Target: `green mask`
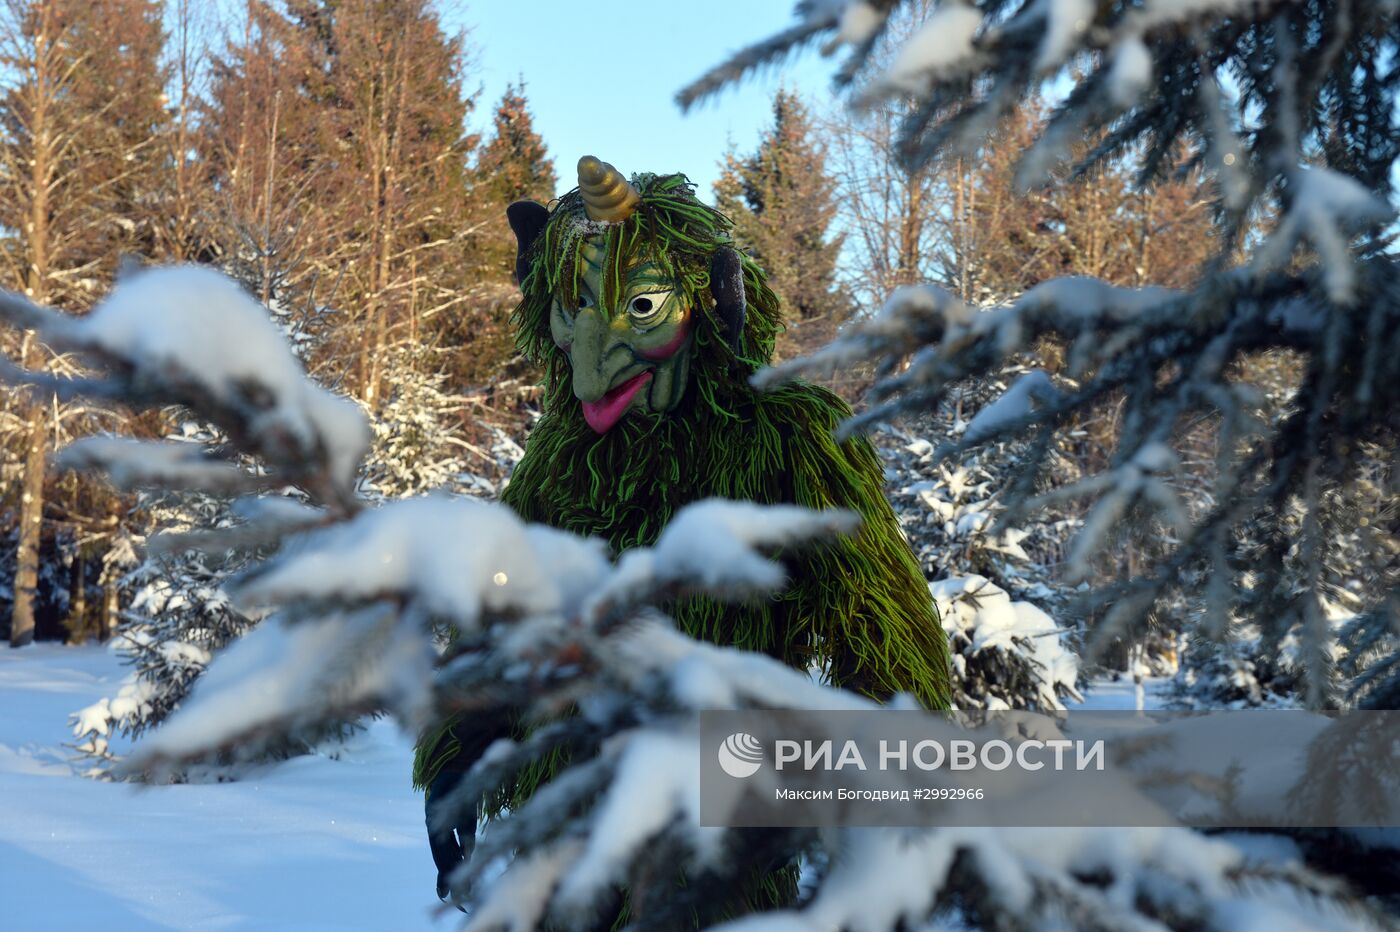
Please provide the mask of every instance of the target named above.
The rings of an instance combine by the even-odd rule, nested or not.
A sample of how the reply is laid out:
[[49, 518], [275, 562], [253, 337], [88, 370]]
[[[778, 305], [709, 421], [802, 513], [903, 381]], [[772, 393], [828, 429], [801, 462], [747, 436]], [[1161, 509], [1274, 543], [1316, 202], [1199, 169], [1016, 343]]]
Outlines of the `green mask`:
[[691, 397], [715, 406], [720, 385], [746, 393], [748, 374], [768, 360], [779, 324], [778, 304], [756, 264], [733, 248], [730, 221], [696, 199], [685, 176], [637, 175], [630, 181], [609, 165], [587, 156], [579, 162], [579, 186], [548, 206], [522, 200], [506, 211], [518, 244], [516, 275], [524, 296], [514, 316], [521, 353], [546, 366], [545, 414], [578, 419], [598, 436], [609, 432], [625, 418], [684, 417]]
[[684, 394], [689, 370], [691, 309], [680, 287], [654, 261], [637, 261], [625, 270], [622, 288], [613, 302], [604, 301], [603, 275], [606, 255], [603, 243], [595, 236], [581, 247], [582, 279], [574, 302], [562, 294], [554, 296], [549, 325], [555, 344], [569, 356], [573, 391], [581, 404], [585, 420], [597, 433], [605, 433], [630, 410], [639, 409], [661, 414], [676, 408]]

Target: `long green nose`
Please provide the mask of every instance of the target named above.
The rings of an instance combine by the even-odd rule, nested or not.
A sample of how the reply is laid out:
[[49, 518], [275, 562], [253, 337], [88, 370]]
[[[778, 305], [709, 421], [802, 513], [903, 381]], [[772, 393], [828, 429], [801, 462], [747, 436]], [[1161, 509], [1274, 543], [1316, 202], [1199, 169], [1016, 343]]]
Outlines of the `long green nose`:
[[610, 320], [599, 308], [586, 308], [579, 311], [573, 326], [573, 341], [570, 353], [573, 376], [573, 387], [576, 397], [583, 402], [592, 402], [600, 400], [611, 386], [613, 379], [635, 360], [627, 350], [626, 340], [629, 330], [625, 315], [619, 315], [616, 320]]

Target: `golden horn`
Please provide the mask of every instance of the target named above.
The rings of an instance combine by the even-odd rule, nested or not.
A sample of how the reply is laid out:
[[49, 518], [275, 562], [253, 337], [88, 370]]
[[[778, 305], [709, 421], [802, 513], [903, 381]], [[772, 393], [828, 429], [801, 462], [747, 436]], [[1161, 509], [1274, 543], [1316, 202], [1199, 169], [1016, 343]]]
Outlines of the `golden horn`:
[[628, 218], [640, 203], [640, 194], [615, 167], [592, 156], [583, 156], [578, 163], [579, 187], [588, 217], [592, 220], [602, 222], [619, 222]]

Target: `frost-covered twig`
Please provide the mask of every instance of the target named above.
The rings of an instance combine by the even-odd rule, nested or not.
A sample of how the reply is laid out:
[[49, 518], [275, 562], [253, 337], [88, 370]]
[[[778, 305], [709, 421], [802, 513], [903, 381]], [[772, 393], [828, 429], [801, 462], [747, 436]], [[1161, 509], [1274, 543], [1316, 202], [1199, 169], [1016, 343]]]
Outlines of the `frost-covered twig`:
[[121, 488], [201, 489], [210, 492], [234, 495], [261, 491], [275, 486], [269, 477], [254, 475], [229, 461], [209, 456], [202, 447], [191, 443], [142, 441], [108, 436], [94, 436], [75, 441], [63, 449], [56, 461], [61, 468], [100, 470], [105, 473], [113, 484]]
[[0, 315], [12, 325], [32, 329], [54, 347], [84, 355], [103, 375], [72, 383], [10, 367], [5, 375], [58, 391], [121, 401], [140, 408], [179, 404], [196, 411], [228, 435], [235, 446], [278, 470], [282, 483], [301, 485], [316, 500], [335, 509], [352, 510], [357, 507], [353, 489], [356, 471], [368, 445], [368, 425], [359, 407], [309, 381], [266, 311], [234, 282], [212, 270], [192, 266], [152, 269], [126, 279], [86, 317], [77, 319], [32, 304], [13, 294], [0, 301]]

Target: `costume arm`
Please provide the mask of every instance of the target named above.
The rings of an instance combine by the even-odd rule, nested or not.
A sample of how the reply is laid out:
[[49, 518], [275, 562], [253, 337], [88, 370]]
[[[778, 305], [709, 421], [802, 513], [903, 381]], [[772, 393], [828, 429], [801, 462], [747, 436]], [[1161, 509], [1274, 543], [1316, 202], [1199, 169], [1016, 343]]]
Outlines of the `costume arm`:
[[788, 637], [809, 637], [833, 684], [881, 698], [898, 691], [913, 692], [928, 708], [947, 709], [951, 694], [947, 640], [922, 573], [884, 493], [884, 470], [871, 443], [860, 437], [837, 444], [832, 431], [851, 411], [839, 397], [818, 387], [798, 383], [788, 388], [794, 416], [785, 419], [784, 456], [791, 478], [791, 501], [810, 508], [850, 508], [863, 518], [859, 534], [817, 547], [791, 561], [791, 586], [780, 598], [787, 609]]

